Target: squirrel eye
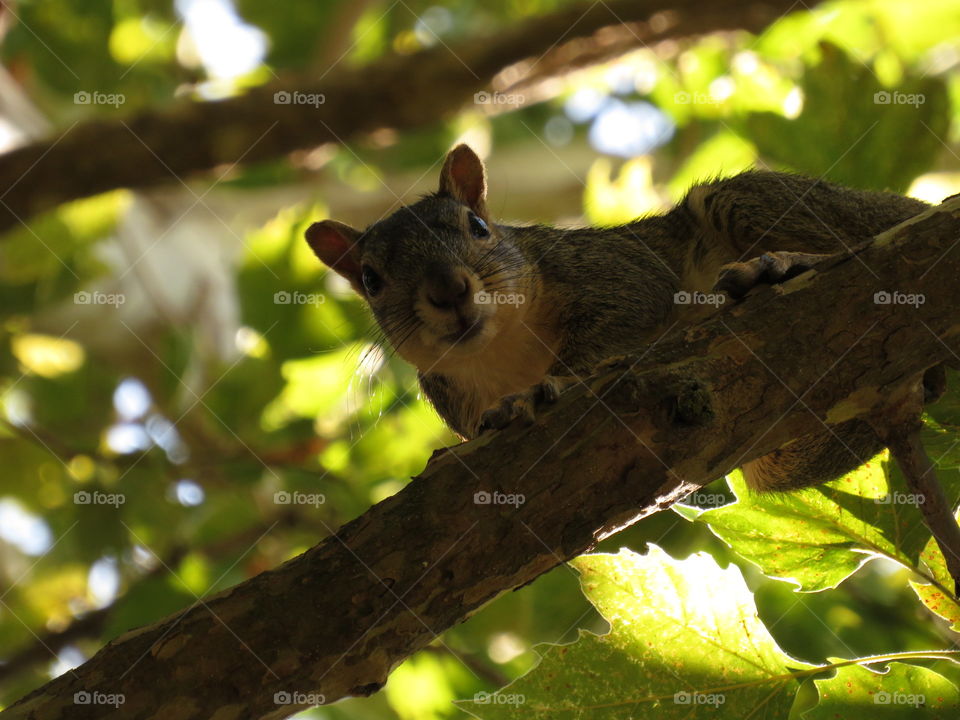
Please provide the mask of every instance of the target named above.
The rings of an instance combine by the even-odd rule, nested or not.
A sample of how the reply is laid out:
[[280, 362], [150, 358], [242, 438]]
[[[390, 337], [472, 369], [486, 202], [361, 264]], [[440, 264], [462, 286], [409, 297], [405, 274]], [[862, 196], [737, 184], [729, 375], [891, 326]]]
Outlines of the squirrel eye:
[[488, 226], [483, 220], [471, 212], [468, 218], [469, 227], [473, 237], [480, 239], [488, 237], [490, 233]]
[[366, 293], [370, 296], [374, 296], [378, 294], [382, 288], [383, 282], [381, 277], [368, 265], [363, 265], [361, 273], [361, 280]]

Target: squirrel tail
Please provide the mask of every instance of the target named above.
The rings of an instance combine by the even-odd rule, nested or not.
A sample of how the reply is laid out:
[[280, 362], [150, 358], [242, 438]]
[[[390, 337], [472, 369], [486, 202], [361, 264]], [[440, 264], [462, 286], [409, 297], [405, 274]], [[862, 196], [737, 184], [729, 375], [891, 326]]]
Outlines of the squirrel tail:
[[870, 426], [862, 420], [852, 420], [832, 427], [829, 432], [816, 433], [798, 438], [770, 453], [744, 465], [743, 470], [748, 486], [757, 491], [783, 491], [818, 485], [841, 476], [854, 470], [882, 450], [884, 446]]

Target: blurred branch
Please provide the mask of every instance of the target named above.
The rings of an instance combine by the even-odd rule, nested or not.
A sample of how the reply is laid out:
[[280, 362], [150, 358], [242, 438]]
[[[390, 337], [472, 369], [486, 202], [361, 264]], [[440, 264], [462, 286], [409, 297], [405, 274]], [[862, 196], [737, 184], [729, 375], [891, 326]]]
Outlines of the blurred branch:
[[[563, 42], [540, 57], [525, 59], [503, 70], [494, 80], [494, 89], [507, 93], [529, 93], [525, 103], [540, 101], [544, 93], [536, 89], [547, 81], [593, 65], [609, 62], [640, 47], [647, 47], [668, 40], [711, 32], [741, 30], [759, 33], [776, 19], [770, 12], [784, 14], [794, 9], [741, 1], [734, 7], [727, 3], [715, 5], [704, 3], [697, 18], [698, 27], [691, 26], [692, 15], [666, 6], [660, 11], [650, 15], [648, 19], [609, 26], [591, 35]], [[814, 2], [802, 7], [808, 10], [818, 3]]]
[[[34, 634], [35, 641], [10, 655], [0, 665], [0, 683], [29, 670], [38, 663], [54, 661], [58, 652], [65, 646], [82, 639], [98, 637], [102, 633], [118, 603], [124, 601], [122, 596], [113, 603], [82, 615], [60, 630]], [[252, 526], [230, 536], [197, 548], [182, 546], [174, 547], [166, 557], [146, 573], [136, 578], [126, 593], [148, 581], [171, 574], [189, 552], [197, 552], [214, 559], [247, 552], [253, 544], [273, 529], [293, 527], [299, 520], [295, 512], [287, 510], [278, 515], [271, 521]]]
[[[80, 452], [72, 448], [57, 435], [35, 425], [17, 424], [11, 422], [5, 418], [0, 418], [0, 428], [10, 436], [18, 438], [35, 446], [50, 454], [55, 458], [66, 464], [76, 455]], [[0, 444], [4, 438], [0, 435]]]
[[[264, 469], [309, 471], [311, 467], [317, 468], [317, 457], [329, 444], [328, 438], [315, 436], [269, 449], [257, 450], [240, 438], [232, 445], [218, 448], [212, 440], [219, 438], [209, 433], [202, 433], [195, 422], [190, 426], [191, 434], [187, 435], [188, 445], [195, 451], [175, 468], [171, 466], [168, 474], [171, 481], [178, 480], [186, 469], [198, 472], [198, 480], [204, 487], [221, 489], [234, 487], [232, 479], [218, 473], [229, 463], [253, 460]], [[66, 466], [78, 455], [85, 455], [99, 463], [113, 467], [122, 472], [140, 463], [143, 458], [159, 451], [154, 447], [134, 453], [105, 455], [98, 447], [76, 447], [65, 443], [60, 436], [36, 425], [18, 425], [0, 417], [0, 428], [10, 436], [31, 444], [49, 454]], [[328, 484], [346, 484], [342, 476], [321, 465], [319, 469]], [[188, 424], [186, 419], [180, 418], [181, 431]], [[8, 439], [0, 435], [0, 446]]]
[[[450, 47], [443, 43], [409, 55], [393, 55], [361, 68], [337, 67], [318, 81], [297, 78], [253, 89], [241, 96], [218, 101], [185, 103], [169, 111], [149, 113], [124, 121], [92, 121], [73, 127], [56, 139], [24, 146], [0, 157], [0, 232], [35, 214], [67, 201], [122, 187], [142, 189], [213, 168], [276, 159], [290, 152], [327, 143], [342, 143], [383, 127], [406, 129], [433, 124], [470, 102], [474, 93], [487, 87], [501, 70], [526, 59], [526, 74], [537, 74], [537, 67], [552, 68], [609, 59], [609, 52], [664, 39], [739, 28], [758, 30], [797, 5], [787, 0], [613, 0], [578, 4], [519, 24], [491, 36], [468, 38]], [[301, 102], [277, 102], [275, 93], [300, 93]], [[628, 22], [627, 31], [609, 29]]]
[[[810, 271], [782, 285], [761, 290], [696, 325], [684, 328], [650, 347], [641, 358], [608, 363], [600, 373], [566, 392], [529, 427], [517, 423], [468, 443], [436, 452], [423, 472], [402, 491], [381, 502], [306, 553], [180, 613], [117, 638], [85, 664], [43, 686], [0, 713], [4, 720], [195, 718], [227, 717], [282, 718], [304, 708], [301, 704], [276, 704], [275, 693], [320, 693], [329, 704], [349, 695], [369, 695], [382, 687], [393, 667], [501, 594], [522, 585], [637, 520], [665, 508], [694, 489], [796, 438], [838, 423], [883, 412], [892, 390], [957, 353], [958, 324], [960, 253], [950, 252], [960, 234], [959, 198], [914, 218], [851, 252], [832, 256]], [[874, 292], [905, 287], [926, 297], [921, 305], [876, 303]], [[123, 706], [74, 705], [71, 698], [79, 691], [123, 694]], [[475, 492], [512, 494], [525, 500], [510, 504], [477, 502]]]

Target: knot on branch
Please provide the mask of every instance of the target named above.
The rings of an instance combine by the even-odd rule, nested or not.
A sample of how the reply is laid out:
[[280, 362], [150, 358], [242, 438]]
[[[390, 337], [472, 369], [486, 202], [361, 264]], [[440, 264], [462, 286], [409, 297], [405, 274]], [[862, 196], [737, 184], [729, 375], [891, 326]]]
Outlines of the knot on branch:
[[705, 384], [688, 376], [680, 377], [665, 376], [660, 373], [638, 375], [632, 371], [635, 364], [628, 355], [607, 361], [603, 365], [604, 370], [621, 370], [598, 389], [598, 394], [611, 410], [623, 416], [633, 415], [651, 407], [650, 401], [652, 397], [658, 401], [653, 406], [656, 410], [658, 426], [702, 426], [712, 423], [715, 417], [711, 393]]
[[712, 406], [711, 395], [707, 388], [695, 381], [691, 381], [686, 387], [681, 388], [675, 399], [673, 417], [674, 423], [692, 426], [701, 426], [709, 424], [714, 420], [715, 414]]

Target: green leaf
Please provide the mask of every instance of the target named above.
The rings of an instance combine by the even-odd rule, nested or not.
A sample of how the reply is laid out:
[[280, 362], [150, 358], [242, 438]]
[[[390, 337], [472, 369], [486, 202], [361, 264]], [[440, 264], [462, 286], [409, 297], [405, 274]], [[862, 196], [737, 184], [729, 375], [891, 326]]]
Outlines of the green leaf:
[[960, 602], [950, 590], [955, 584], [947, 569], [945, 559], [935, 539], [931, 537], [921, 554], [921, 560], [931, 582], [922, 583], [911, 580], [910, 584], [923, 604], [932, 612], [950, 622], [952, 630], [960, 632]]
[[932, 461], [940, 472], [960, 467], [960, 439], [958, 439], [958, 427], [950, 425], [941, 425], [927, 416], [925, 420], [922, 439], [923, 444]]
[[946, 368], [946, 379], [947, 389], [943, 396], [934, 403], [925, 408], [927, 413], [940, 423], [960, 426], [960, 372], [950, 368]]
[[64, 204], [55, 209], [34, 217], [4, 233], [0, 248], [0, 317], [32, 313], [68, 300], [90, 280], [103, 274], [105, 267], [102, 259], [97, 254], [98, 243], [110, 235], [129, 206], [131, 197], [127, 191], [114, 191]]
[[800, 716], [805, 720], [832, 720], [851, 717], [868, 717], [880, 720], [915, 720], [922, 717], [926, 720], [956, 718], [960, 707], [960, 696], [955, 685], [942, 675], [924, 667], [895, 662], [889, 664], [887, 672], [881, 673], [856, 665], [839, 667], [834, 677], [814, 680], [820, 697], [818, 705]]
[[756, 150], [750, 142], [737, 135], [728, 129], [724, 129], [703, 142], [697, 148], [686, 160], [683, 165], [674, 175], [668, 185], [671, 197], [678, 201], [686, 194], [691, 186], [707, 177], [728, 177], [748, 169], [756, 163]]
[[351, 404], [350, 384], [357, 372], [356, 366], [365, 349], [361, 344], [350, 344], [337, 351], [333, 351], [307, 358], [286, 361], [280, 369], [287, 384], [280, 394], [264, 411], [264, 425], [271, 429], [278, 427], [299, 417], [309, 417], [333, 415], [341, 421], [354, 409]]
[[917, 567], [920, 551], [929, 536], [922, 524], [922, 516], [912, 504], [890, 501], [907, 495], [891, 486], [880, 455], [848, 475], [823, 486], [784, 493], [759, 494], [748, 490], [739, 471], [727, 479], [738, 499], [736, 503], [698, 514], [697, 521], [704, 522], [739, 555], [759, 567], [765, 575], [795, 581], [801, 591], [812, 592], [835, 587], [873, 556], [883, 555], [910, 567]]
[[457, 695], [453, 684], [454, 680], [469, 681], [469, 671], [452, 656], [442, 657], [425, 653], [420, 653], [404, 661], [390, 676], [385, 692], [392, 708], [402, 720], [419, 720], [423, 718], [438, 718], [450, 715], [451, 705]]
[[709, 555], [700, 553], [678, 562], [653, 545], [645, 557], [625, 550], [616, 555], [586, 555], [571, 563], [581, 572], [582, 590], [612, 626], [609, 635], [599, 636], [583, 631], [575, 644], [547, 647], [537, 668], [493, 696], [483, 694], [459, 705], [478, 717], [571, 718], [605, 719], [646, 717], [689, 718], [698, 712], [723, 712], [723, 717], [786, 718], [800, 684], [793, 671], [813, 668], [784, 654], [758, 618], [752, 597], [735, 565], [722, 570]]
[[[727, 479], [738, 500], [734, 503], [703, 512], [691, 507], [679, 506], [674, 509], [688, 520], [703, 522], [739, 555], [760, 568], [767, 576], [795, 581], [801, 591], [813, 592], [835, 587], [873, 556], [886, 556], [932, 582], [928, 598], [940, 608], [936, 594], [952, 586], [952, 581], [943, 581], [927, 560], [931, 551], [940, 552], [928, 542], [930, 533], [917, 506], [916, 495], [910, 492], [896, 463], [886, 460], [883, 453], [849, 475], [819, 487], [784, 493], [756, 494], [747, 488], [739, 471]], [[957, 434], [929, 420], [921, 433], [923, 442], [937, 465], [937, 474], [951, 508], [960, 499], [960, 470], [956, 469]], [[929, 569], [921, 566], [921, 551]]]
[[[238, 6], [244, 18], [268, 33], [270, 40], [269, 62], [276, 68], [302, 68], [323, 49], [318, 47], [318, 39], [323, 46], [323, 35], [318, 36], [318, 30], [334, 26], [336, 13], [342, 12], [341, 7], [346, 4], [343, 0], [336, 2], [317, 3], [310, 0], [295, 0], [275, 6], [249, 0], [239, 0]], [[330, 63], [338, 59], [339, 52], [325, 62]], [[382, 17], [383, 9], [379, 9], [378, 15]]]
[[122, 597], [118, 599], [108, 615], [102, 636], [105, 641], [112, 639], [130, 630], [153, 622], [167, 615], [187, 608], [196, 602], [196, 597], [180, 584], [171, 583], [167, 577], [147, 577], [132, 585]]
[[[933, 77], [908, 77], [896, 88], [882, 87], [872, 70], [857, 59], [851, 59], [838, 47], [824, 42], [821, 46], [822, 61], [805, 74], [802, 83], [804, 106], [799, 116], [792, 120], [774, 113], [755, 113], [747, 118], [747, 135], [757, 146], [761, 155], [795, 170], [850, 186], [904, 192], [914, 178], [929, 168], [942, 149], [941, 140], [949, 125], [949, 101], [944, 83]], [[905, 137], [911, 137], [909, 145], [900, 141]]]

